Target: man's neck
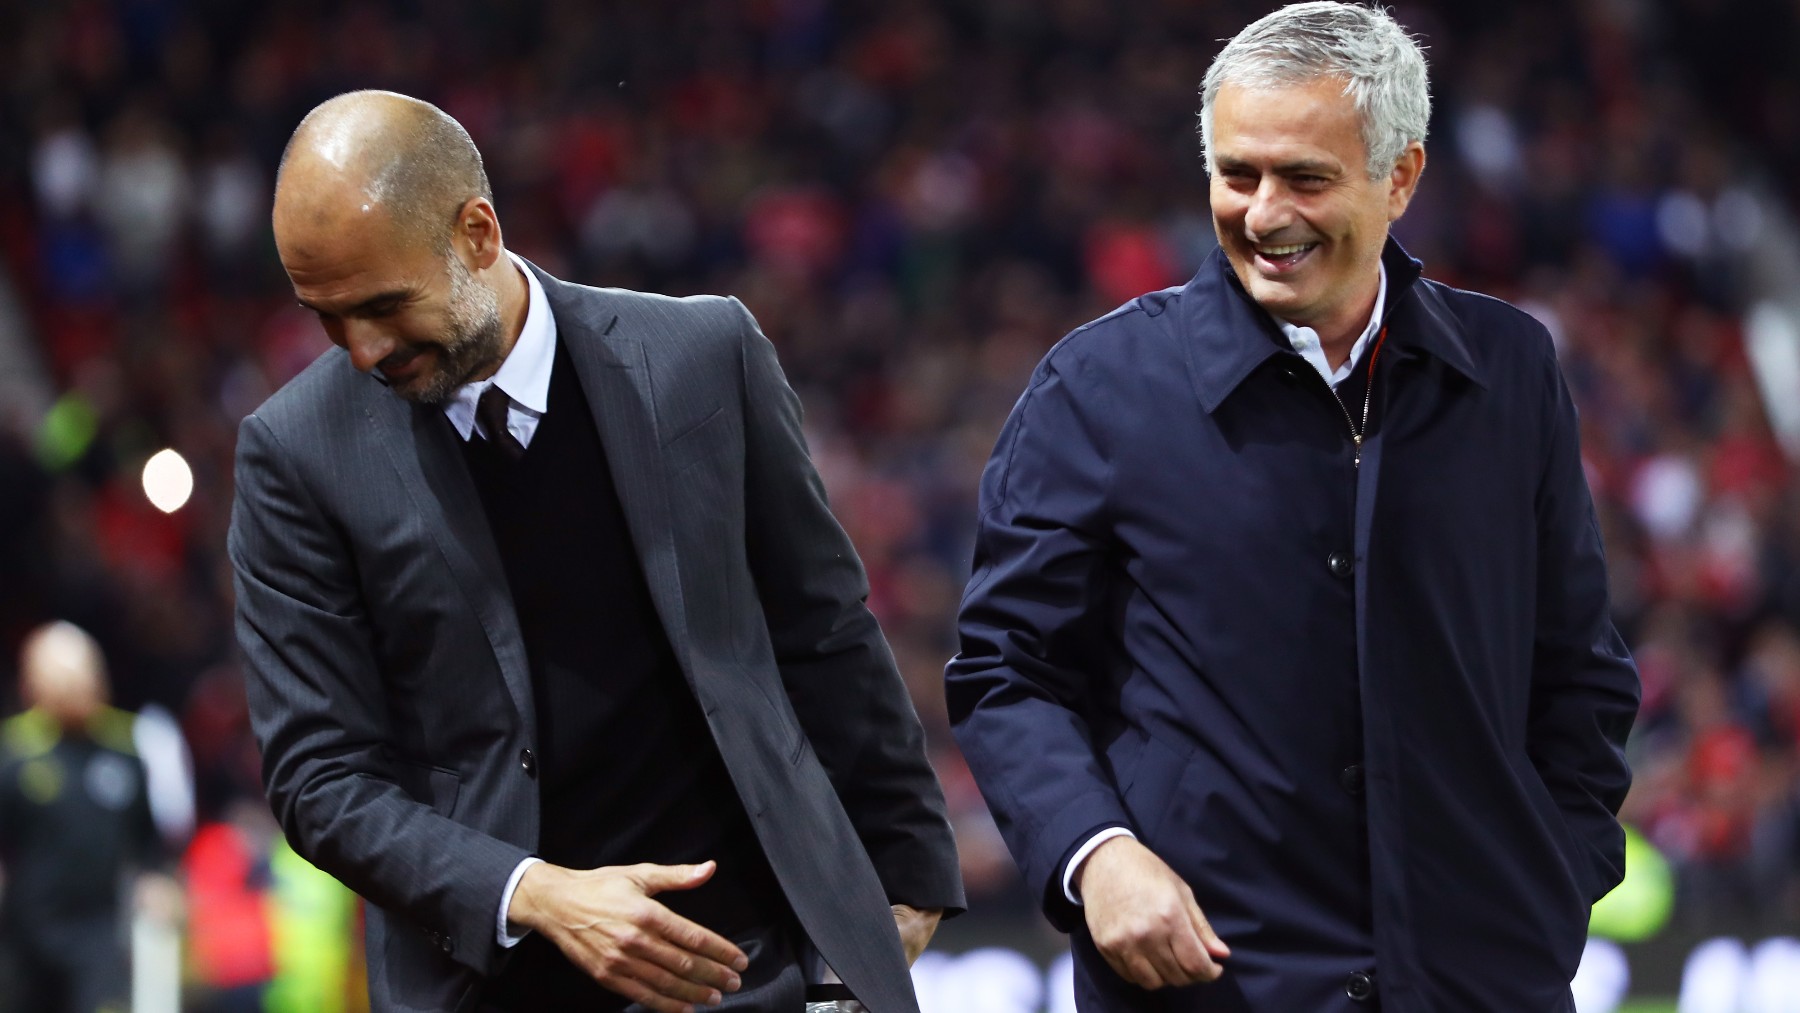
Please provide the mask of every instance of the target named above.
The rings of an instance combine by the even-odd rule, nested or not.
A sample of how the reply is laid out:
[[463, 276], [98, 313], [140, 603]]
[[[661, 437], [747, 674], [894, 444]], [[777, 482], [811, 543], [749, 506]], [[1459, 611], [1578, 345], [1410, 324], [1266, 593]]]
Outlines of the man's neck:
[[1328, 363], [1333, 370], [1341, 368], [1352, 353], [1357, 341], [1367, 329], [1375, 311], [1381, 283], [1379, 269], [1370, 275], [1361, 296], [1350, 303], [1349, 308], [1329, 320], [1304, 326], [1311, 326], [1319, 336], [1320, 345]]
[[508, 355], [521, 335], [528, 314], [530, 298], [530, 287], [524, 274], [525, 268], [503, 250], [500, 258], [509, 270], [504, 271], [498, 286], [503, 333], [505, 337], [505, 348]]
[[489, 270], [500, 273], [495, 283], [499, 302], [502, 340], [498, 356], [463, 382], [476, 382], [488, 379], [497, 373], [518, 342], [528, 315], [530, 300], [530, 286], [524, 274], [525, 269], [503, 249], [500, 258]]

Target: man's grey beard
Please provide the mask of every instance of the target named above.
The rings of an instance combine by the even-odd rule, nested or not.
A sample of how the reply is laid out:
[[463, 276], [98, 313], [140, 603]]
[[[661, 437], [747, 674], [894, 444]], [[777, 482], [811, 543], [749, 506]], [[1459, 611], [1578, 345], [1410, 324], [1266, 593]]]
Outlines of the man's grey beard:
[[497, 364], [502, 358], [502, 326], [498, 296], [494, 289], [477, 281], [460, 259], [453, 254], [448, 257], [450, 281], [448, 334], [437, 349], [435, 367], [417, 388], [391, 388], [401, 397], [411, 402], [428, 405], [441, 405], [459, 388], [485, 367]]

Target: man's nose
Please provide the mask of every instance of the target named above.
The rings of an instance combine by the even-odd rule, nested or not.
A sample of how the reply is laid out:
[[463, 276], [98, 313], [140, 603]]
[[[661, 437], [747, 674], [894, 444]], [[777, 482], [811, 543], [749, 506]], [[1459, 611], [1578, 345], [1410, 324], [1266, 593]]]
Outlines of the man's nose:
[[345, 320], [342, 330], [344, 347], [349, 351], [353, 366], [359, 371], [368, 372], [376, 368], [381, 361], [394, 353], [398, 346], [393, 337], [368, 321]]
[[1264, 240], [1293, 222], [1293, 207], [1284, 183], [1272, 174], [1266, 174], [1253, 195], [1245, 219], [1246, 236], [1253, 240]]

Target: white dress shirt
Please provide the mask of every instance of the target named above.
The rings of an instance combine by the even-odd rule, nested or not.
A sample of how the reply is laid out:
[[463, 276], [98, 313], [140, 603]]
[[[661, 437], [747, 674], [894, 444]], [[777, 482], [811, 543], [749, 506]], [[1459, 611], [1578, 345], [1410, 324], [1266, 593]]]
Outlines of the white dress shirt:
[[[1329, 364], [1317, 332], [1310, 327], [1298, 326], [1277, 318], [1275, 322], [1294, 349], [1304, 357], [1333, 388], [1351, 376], [1351, 371], [1371, 339], [1378, 333], [1384, 310], [1387, 281], [1385, 266], [1378, 264], [1379, 283], [1377, 296], [1369, 320], [1342, 365], [1334, 370]], [[1111, 827], [1097, 832], [1073, 853], [1065, 868], [1062, 878], [1063, 891], [1067, 899], [1078, 906], [1082, 903], [1074, 890], [1075, 874], [1089, 855], [1103, 843], [1117, 837], [1136, 837], [1132, 831], [1123, 827]]]
[[1385, 266], [1378, 263], [1379, 280], [1377, 297], [1369, 320], [1341, 366], [1334, 370], [1330, 367], [1317, 332], [1309, 327], [1295, 325], [1277, 318], [1276, 323], [1293, 348], [1309, 361], [1325, 380], [1334, 388], [1347, 378], [1369, 342], [1378, 331], [1383, 315], [1387, 282]]
[[497, 372], [489, 379], [470, 382], [456, 389], [442, 409], [465, 442], [478, 431], [484, 438], [488, 436], [475, 414], [479, 398], [492, 386], [497, 386], [509, 396], [508, 429], [523, 446], [528, 446], [546, 409], [556, 345], [557, 328], [541, 283], [521, 259], [509, 251], [508, 255], [527, 282], [529, 290], [527, 313], [517, 341]]
[[[465, 442], [478, 432], [486, 439], [489, 435], [475, 415], [479, 398], [491, 386], [497, 386], [510, 397], [506, 426], [523, 447], [529, 445], [547, 408], [548, 393], [555, 355], [557, 328], [541, 283], [520, 257], [507, 253], [529, 286], [527, 312], [520, 335], [498, 371], [488, 379], [470, 382], [455, 390], [442, 409]], [[501, 947], [510, 948], [522, 940], [525, 934], [512, 935], [508, 929], [507, 914], [518, 883], [527, 869], [542, 860], [534, 856], [523, 859], [513, 871], [503, 891], [496, 917], [496, 937]]]

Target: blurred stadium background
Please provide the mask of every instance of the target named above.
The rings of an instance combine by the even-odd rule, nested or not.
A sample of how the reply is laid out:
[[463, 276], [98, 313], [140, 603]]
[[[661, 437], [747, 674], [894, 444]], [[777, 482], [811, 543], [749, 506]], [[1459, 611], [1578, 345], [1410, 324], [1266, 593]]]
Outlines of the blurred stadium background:
[[[815, 459], [871, 573], [874, 606], [903, 665], [954, 810], [973, 912], [945, 926], [928, 973], [954, 979], [955, 954], [990, 946], [991, 962], [926, 997], [940, 1012], [1025, 1010], [1061, 943], [1037, 917], [946, 729], [940, 678], [969, 561], [975, 481], [1001, 423], [1040, 354], [1066, 330], [1143, 291], [1184, 282], [1213, 245], [1195, 127], [1198, 80], [1223, 39], [1271, 7], [1267, 0], [685, 0], [679, 3], [435, 0], [10, 0], [0, 8], [0, 536], [0, 703], [9, 714], [18, 641], [35, 623], [62, 617], [93, 631], [108, 652], [118, 704], [166, 708], [184, 730], [197, 789], [199, 833], [170, 833], [189, 896], [182, 956], [189, 1009], [356, 1009], [352, 906], [294, 871], [265, 813], [232, 638], [229, 569], [223, 553], [236, 422], [327, 346], [316, 320], [294, 305], [268, 232], [272, 175], [287, 133], [314, 102], [357, 87], [387, 87], [435, 101], [466, 125], [486, 155], [509, 247], [570, 280], [668, 291], [736, 293], [756, 313], [804, 398]], [[1800, 5], [1790, 0], [1592, 0], [1472, 4], [1413, 1], [1395, 11], [1428, 45], [1436, 107], [1421, 197], [1395, 231], [1432, 277], [1513, 299], [1549, 324], [1581, 406], [1587, 465], [1607, 538], [1617, 619], [1642, 664], [1645, 703], [1631, 746], [1638, 779], [1623, 814], [1669, 863], [1672, 916], [1623, 933], [1632, 994], [1674, 1002], [1691, 953], [1738, 975], [1743, 949], [1695, 950], [1706, 939], [1800, 935], [1800, 241]], [[168, 513], [146, 496], [145, 462], [168, 447], [192, 470], [192, 495]]]

